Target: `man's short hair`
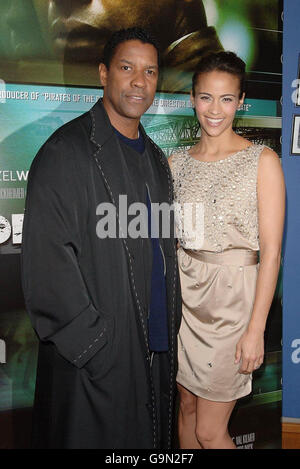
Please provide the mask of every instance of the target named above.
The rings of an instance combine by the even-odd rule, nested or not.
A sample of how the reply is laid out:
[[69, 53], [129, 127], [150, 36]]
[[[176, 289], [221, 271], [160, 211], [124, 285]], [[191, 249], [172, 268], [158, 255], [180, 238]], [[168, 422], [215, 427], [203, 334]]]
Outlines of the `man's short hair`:
[[136, 27], [131, 28], [123, 29], [114, 32], [105, 45], [104, 48], [102, 61], [108, 69], [115, 52], [118, 45], [124, 42], [131, 40], [138, 40], [146, 44], [150, 44], [154, 46], [157, 52], [158, 65], [160, 65], [160, 54], [158, 42], [156, 40], [149, 32], [142, 28]]

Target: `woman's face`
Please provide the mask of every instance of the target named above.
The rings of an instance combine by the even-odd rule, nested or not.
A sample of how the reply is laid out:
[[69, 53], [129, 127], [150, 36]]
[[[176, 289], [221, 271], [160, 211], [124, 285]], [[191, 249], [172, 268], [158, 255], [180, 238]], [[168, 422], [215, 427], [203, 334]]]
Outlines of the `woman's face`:
[[244, 94], [240, 99], [240, 81], [238, 77], [229, 73], [215, 70], [210, 72], [201, 73], [198, 78], [195, 88], [195, 96], [191, 95], [191, 99], [193, 104], [201, 127], [201, 131], [210, 136], [218, 136], [228, 129], [231, 129], [235, 114], [238, 108], [244, 101]]

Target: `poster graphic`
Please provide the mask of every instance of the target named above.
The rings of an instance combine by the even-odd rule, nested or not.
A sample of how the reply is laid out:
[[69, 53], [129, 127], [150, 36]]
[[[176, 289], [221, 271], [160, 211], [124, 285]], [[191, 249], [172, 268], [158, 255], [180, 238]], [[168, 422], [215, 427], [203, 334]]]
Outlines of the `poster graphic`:
[[[255, 143], [265, 143], [280, 155], [281, 115], [281, 5], [277, 0], [161, 0], [155, 3], [151, 0], [74, 2], [50, 0], [3, 0], [0, 5], [0, 260], [1, 281], [0, 286], [0, 447], [26, 447], [29, 443], [31, 409], [34, 396], [36, 361], [38, 343], [25, 311], [20, 279], [20, 254], [27, 179], [31, 163], [39, 148], [58, 127], [90, 109], [102, 94], [98, 77], [98, 63], [101, 58], [103, 45], [113, 29], [138, 25], [147, 27], [158, 37], [162, 50], [162, 72], [158, 91], [153, 104], [141, 120], [146, 131], [168, 156], [177, 148], [188, 148], [198, 141], [201, 131], [190, 102], [191, 77], [200, 57], [210, 50], [229, 49], [236, 51], [248, 64], [247, 98], [243, 107], [237, 114], [236, 131]], [[254, 373], [252, 395], [240, 401], [231, 420], [231, 432], [239, 448], [280, 448], [281, 383], [281, 281], [280, 277], [269, 317], [266, 335], [266, 356], [264, 366]], [[22, 431], [18, 439], [13, 437], [18, 424]]]

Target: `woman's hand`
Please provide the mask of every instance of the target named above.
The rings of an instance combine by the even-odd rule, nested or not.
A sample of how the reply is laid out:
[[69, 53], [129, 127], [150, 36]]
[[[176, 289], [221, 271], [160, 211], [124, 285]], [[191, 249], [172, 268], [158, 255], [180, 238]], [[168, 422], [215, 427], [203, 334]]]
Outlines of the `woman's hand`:
[[260, 367], [263, 362], [264, 354], [264, 333], [261, 331], [255, 331], [247, 329], [245, 333], [243, 334], [236, 347], [235, 364], [236, 364], [242, 361], [239, 371], [239, 373], [244, 374], [249, 374]]

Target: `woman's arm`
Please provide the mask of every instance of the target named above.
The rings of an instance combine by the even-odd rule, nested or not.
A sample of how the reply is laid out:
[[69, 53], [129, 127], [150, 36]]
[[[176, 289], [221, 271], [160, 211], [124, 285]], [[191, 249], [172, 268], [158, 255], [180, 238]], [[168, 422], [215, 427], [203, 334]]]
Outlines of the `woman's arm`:
[[271, 150], [266, 148], [261, 155], [258, 167], [258, 178], [257, 182], [258, 202], [258, 215], [259, 231], [260, 253], [260, 264], [257, 281], [255, 299], [251, 318], [246, 331], [237, 345], [236, 352], [236, 364], [242, 359], [241, 367], [239, 371], [246, 374], [250, 373], [261, 365], [263, 361], [264, 351], [264, 332], [267, 318], [274, 294], [276, 286], [281, 259], [281, 247], [284, 223], [285, 201], [285, 190], [284, 179], [280, 161], [277, 154]]

